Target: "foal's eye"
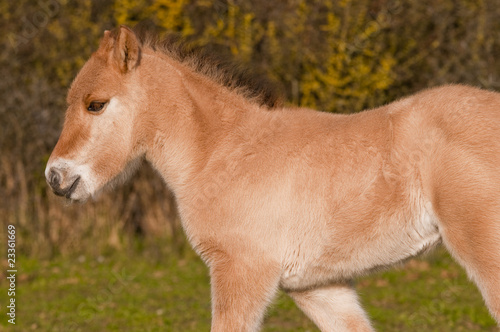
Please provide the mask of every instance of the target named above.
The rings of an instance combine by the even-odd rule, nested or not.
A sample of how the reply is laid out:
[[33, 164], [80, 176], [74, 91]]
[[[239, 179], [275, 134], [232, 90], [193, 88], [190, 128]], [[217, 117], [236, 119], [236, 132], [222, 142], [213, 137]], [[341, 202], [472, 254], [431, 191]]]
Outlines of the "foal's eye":
[[93, 101], [92, 101], [87, 108], [88, 111], [91, 112], [97, 112], [101, 111], [104, 107], [106, 103], [107, 102]]

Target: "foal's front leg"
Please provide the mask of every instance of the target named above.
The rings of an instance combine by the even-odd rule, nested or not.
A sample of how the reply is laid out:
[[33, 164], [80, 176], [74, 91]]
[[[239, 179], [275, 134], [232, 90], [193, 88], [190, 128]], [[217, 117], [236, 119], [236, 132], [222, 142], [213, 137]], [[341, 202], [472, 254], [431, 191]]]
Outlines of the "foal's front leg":
[[212, 295], [212, 331], [257, 331], [261, 324], [266, 308], [277, 293], [279, 282], [279, 265], [264, 261], [261, 256], [250, 259], [235, 260], [225, 257], [210, 264]]
[[374, 331], [364, 311], [360, 305], [355, 291], [351, 286], [343, 284], [338, 284], [301, 291], [292, 291], [288, 293], [294, 300], [300, 309], [324, 332], [330, 331], [341, 332], [369, 332]]

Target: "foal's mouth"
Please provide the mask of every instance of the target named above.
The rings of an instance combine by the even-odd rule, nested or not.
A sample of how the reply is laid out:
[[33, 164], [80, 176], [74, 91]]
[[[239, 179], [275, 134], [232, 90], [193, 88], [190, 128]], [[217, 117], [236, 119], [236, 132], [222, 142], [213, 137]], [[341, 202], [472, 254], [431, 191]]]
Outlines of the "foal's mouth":
[[65, 195], [66, 198], [70, 199], [71, 194], [74, 192], [78, 185], [81, 178], [82, 177], [78, 176], [73, 183], [68, 189]]
[[56, 187], [57, 188], [52, 188], [54, 193], [59, 196], [63, 196], [70, 200], [71, 196], [76, 189], [78, 185], [81, 178], [80, 176], [77, 176], [73, 183], [68, 187], [64, 188]]

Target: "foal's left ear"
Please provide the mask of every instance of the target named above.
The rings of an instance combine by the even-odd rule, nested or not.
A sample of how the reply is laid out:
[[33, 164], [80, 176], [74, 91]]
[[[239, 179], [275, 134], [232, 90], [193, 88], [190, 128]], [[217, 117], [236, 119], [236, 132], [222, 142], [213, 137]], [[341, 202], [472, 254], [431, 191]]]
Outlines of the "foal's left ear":
[[122, 73], [126, 73], [134, 68], [138, 65], [140, 60], [141, 52], [140, 44], [134, 32], [125, 26], [121, 26], [116, 37], [113, 49], [113, 56], [119, 68]]

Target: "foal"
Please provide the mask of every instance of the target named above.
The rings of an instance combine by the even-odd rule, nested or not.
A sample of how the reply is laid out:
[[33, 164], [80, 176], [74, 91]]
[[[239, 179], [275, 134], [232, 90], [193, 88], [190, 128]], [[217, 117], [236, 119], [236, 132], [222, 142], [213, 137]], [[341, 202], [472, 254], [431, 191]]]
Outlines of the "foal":
[[204, 58], [182, 53], [167, 44], [142, 38], [124, 26], [112, 33], [106, 31], [98, 49], [83, 67], [71, 86], [64, 128], [46, 168], [46, 178], [55, 193], [76, 201], [84, 201], [118, 179], [126, 177], [145, 159], [158, 171], [175, 195], [183, 227], [193, 247], [209, 267], [212, 291], [212, 331], [258, 331], [266, 308], [280, 288], [285, 290], [322, 331], [371, 331], [372, 327], [351, 285], [353, 279], [370, 271], [406, 260], [442, 242], [478, 286], [492, 315], [500, 321], [500, 94], [462, 86], [447, 86], [426, 91], [380, 108], [351, 115], [330, 114], [304, 109], [268, 108], [277, 101], [262, 90], [232, 82], [230, 74], [204, 63]]

